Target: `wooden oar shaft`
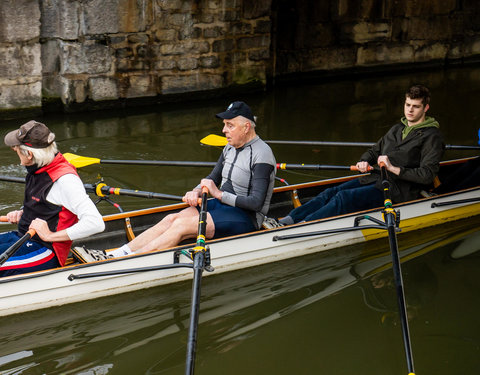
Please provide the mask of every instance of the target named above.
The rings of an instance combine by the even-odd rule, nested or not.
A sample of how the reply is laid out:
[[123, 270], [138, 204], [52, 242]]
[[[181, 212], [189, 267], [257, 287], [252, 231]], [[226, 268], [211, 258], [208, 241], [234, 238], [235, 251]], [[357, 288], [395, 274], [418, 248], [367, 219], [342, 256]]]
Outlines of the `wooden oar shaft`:
[[414, 367], [408, 322], [408, 318], [404, 291], [402, 274], [398, 249], [398, 245], [395, 228], [396, 224], [396, 214], [392, 206], [392, 202], [390, 196], [390, 184], [388, 180], [387, 171], [384, 163], [380, 163], [381, 171], [382, 184], [384, 191], [384, 215], [387, 228], [392, 259], [392, 265], [394, 276], [398, 306], [401, 323], [404, 346], [409, 374], [414, 374]]
[[0, 266], [4, 264], [10, 257], [14, 255], [17, 250], [36, 233], [34, 229], [29, 229], [19, 240], [12, 245], [4, 252], [0, 255]]

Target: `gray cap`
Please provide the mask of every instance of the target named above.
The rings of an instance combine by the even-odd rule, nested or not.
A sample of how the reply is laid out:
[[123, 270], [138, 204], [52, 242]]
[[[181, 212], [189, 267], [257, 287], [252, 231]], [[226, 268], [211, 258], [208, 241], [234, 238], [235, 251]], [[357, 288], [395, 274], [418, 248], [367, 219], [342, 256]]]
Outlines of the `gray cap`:
[[23, 144], [24, 145], [35, 148], [43, 148], [47, 147], [52, 144], [55, 138], [55, 134], [51, 132], [47, 126], [42, 123], [32, 120], [22, 125], [21, 125], [19, 129], [11, 131], [5, 136], [4, 141], [5, 144], [10, 147], [18, 146]]

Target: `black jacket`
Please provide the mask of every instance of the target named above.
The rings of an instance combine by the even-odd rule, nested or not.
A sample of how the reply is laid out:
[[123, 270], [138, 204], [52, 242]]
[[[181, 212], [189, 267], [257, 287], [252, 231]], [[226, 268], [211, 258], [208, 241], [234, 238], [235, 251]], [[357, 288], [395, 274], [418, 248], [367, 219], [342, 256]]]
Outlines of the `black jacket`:
[[391, 128], [373, 147], [361, 156], [360, 161], [367, 161], [370, 165], [375, 166], [376, 171], [360, 179], [361, 184], [365, 184], [375, 182], [378, 189], [382, 190], [380, 174], [376, 165], [378, 156], [383, 155], [387, 155], [392, 165], [400, 167], [400, 173], [397, 177], [394, 173], [388, 173], [388, 177], [391, 185], [390, 189], [392, 201], [396, 203], [417, 199], [420, 195], [420, 190], [432, 188], [433, 182], [439, 171], [439, 163], [443, 154], [444, 149], [443, 138], [438, 128], [434, 127], [421, 128], [411, 131], [403, 141], [402, 138], [402, 131], [405, 125], [398, 123]]

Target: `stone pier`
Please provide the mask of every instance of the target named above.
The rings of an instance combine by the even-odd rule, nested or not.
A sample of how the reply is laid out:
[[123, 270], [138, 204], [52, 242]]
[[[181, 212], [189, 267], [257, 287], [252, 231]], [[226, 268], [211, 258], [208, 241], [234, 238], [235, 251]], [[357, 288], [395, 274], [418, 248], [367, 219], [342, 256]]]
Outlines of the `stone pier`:
[[392, 70], [402, 66], [441, 65], [477, 61], [480, 56], [480, 2], [473, 0], [437, 0], [423, 1], [397, 0], [97, 0], [1, 0], [0, 8], [0, 118], [5, 118], [11, 111], [51, 109], [69, 111], [157, 102], [209, 95], [218, 95], [229, 90], [265, 89], [268, 83], [287, 77], [308, 73], [339, 74], [354, 70], [359, 72], [375, 69]]

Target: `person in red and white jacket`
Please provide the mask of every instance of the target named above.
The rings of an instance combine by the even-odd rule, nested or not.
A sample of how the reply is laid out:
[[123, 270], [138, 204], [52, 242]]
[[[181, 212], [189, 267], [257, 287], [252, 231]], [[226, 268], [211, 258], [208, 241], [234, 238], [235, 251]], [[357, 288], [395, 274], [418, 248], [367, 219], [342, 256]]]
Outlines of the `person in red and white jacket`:
[[73, 240], [83, 238], [105, 230], [105, 224], [95, 205], [87, 194], [74, 166], [69, 163], [58, 150], [55, 141], [55, 134], [50, 131], [46, 125], [32, 120], [22, 125], [19, 129], [9, 132], [3, 141], [16, 152], [22, 165], [26, 167], [27, 171], [24, 201], [22, 209], [10, 212], [6, 215], [9, 222], [18, 224], [18, 230], [0, 234], [0, 254], [25, 234], [28, 229], [34, 229], [37, 235], [22, 245], [17, 252], [0, 267], [0, 277], [60, 267], [65, 264]]

